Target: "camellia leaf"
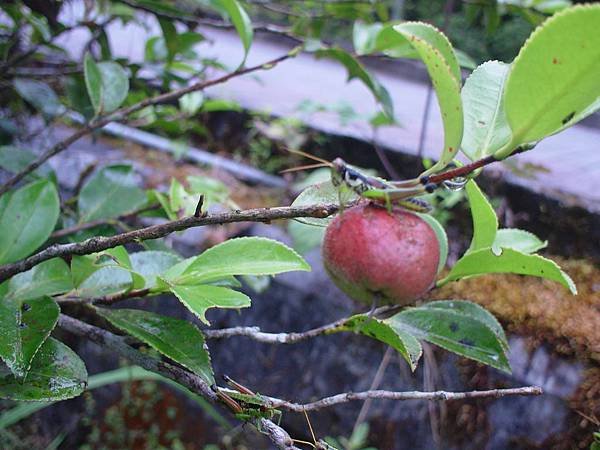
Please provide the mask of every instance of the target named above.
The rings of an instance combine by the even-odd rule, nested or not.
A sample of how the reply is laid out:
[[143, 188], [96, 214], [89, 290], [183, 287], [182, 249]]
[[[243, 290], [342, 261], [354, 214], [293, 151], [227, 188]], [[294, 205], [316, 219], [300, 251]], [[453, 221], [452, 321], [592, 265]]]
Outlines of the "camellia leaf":
[[378, 22], [374, 23], [365, 23], [359, 20], [354, 22], [353, 29], [353, 44], [355, 51], [358, 55], [365, 55], [375, 52], [377, 37], [384, 26], [383, 24]]
[[493, 245], [498, 227], [498, 220], [495, 212], [491, 205], [481, 190], [473, 180], [469, 180], [466, 185], [466, 190], [470, 205], [473, 223], [473, 237], [468, 252], [490, 247]]
[[463, 311], [453, 308], [440, 305], [431, 307], [425, 307], [409, 308], [387, 319], [386, 322], [392, 327], [460, 355], [480, 362], [510, 373], [511, 369], [505, 353], [505, 345], [501, 338], [483, 321], [469, 309]]
[[185, 270], [180, 278], [175, 283], [180, 284], [196, 284], [221, 279], [233, 275], [273, 275], [294, 270], [311, 271], [310, 267], [300, 255], [280, 242], [260, 237], [245, 237], [228, 240], [207, 250], [197, 257]]
[[498, 248], [510, 248], [526, 254], [530, 254], [547, 247], [547, 241], [542, 241], [536, 236], [534, 234], [524, 230], [518, 229], [499, 229], [497, 232], [493, 247]]
[[22, 401], [50, 401], [63, 400], [75, 397], [81, 394], [87, 385], [87, 372], [84, 364], [77, 354], [64, 344], [50, 337], [44, 343], [33, 360], [31, 367], [25, 382], [18, 381], [6, 368], [0, 368], [0, 398]]
[[326, 58], [335, 60], [339, 62], [345, 67], [348, 72], [348, 81], [356, 78], [363, 82], [372, 93], [381, 105], [386, 115], [391, 118], [394, 118], [393, 104], [389, 93], [385, 87], [374, 77], [367, 71], [365, 67], [350, 54], [344, 50], [339, 48], [320, 48], [315, 53], [316, 58]]
[[480, 321], [490, 328], [498, 338], [502, 346], [506, 350], [508, 350], [508, 341], [504, 331], [501, 325], [495, 317], [491, 313], [481, 306], [470, 301], [464, 300], [440, 300], [428, 302], [420, 306], [419, 309], [423, 310], [440, 309], [452, 311], [472, 318]]
[[22, 300], [6, 296], [0, 299], [0, 356], [15, 377], [21, 380], [27, 375], [34, 357], [55, 326], [59, 315], [59, 307], [50, 297], [41, 297], [36, 299]]
[[28, 271], [13, 276], [8, 283], [8, 290], [5, 298], [20, 300], [26, 300], [47, 295], [50, 296], [70, 291], [73, 287], [71, 275], [69, 267], [65, 261], [59, 258], [54, 258], [43, 262]]
[[244, 64], [253, 39], [253, 29], [251, 21], [247, 13], [240, 3], [236, 0], [211, 0], [212, 5], [224, 16], [229, 19], [234, 26], [243, 44], [244, 50], [244, 58], [242, 65]]
[[236, 309], [249, 307], [251, 303], [250, 298], [244, 294], [225, 287], [206, 285], [179, 285], [167, 282], [171, 290], [184, 305], [203, 322], [210, 325], [205, 316], [207, 310], [211, 308], [217, 308]]
[[416, 369], [418, 360], [420, 359], [422, 352], [422, 348], [418, 340], [412, 335], [400, 329], [390, 326], [386, 320], [381, 320], [360, 314], [353, 316], [346, 321], [340, 331], [351, 331], [371, 337], [389, 345], [399, 352], [402, 356], [409, 364], [413, 372]]
[[[296, 207], [318, 204], [331, 204], [340, 203], [340, 198], [339, 191], [330, 180], [313, 184], [309, 186], [300, 193], [293, 202], [291, 206]], [[294, 219], [300, 222], [309, 225], [325, 227], [333, 220], [331, 217], [323, 218], [307, 218]], [[350, 201], [357, 198], [356, 194], [352, 191], [350, 191]]]
[[424, 173], [428, 174], [437, 172], [447, 166], [455, 157], [461, 144], [463, 131], [463, 118], [462, 103], [460, 95], [460, 87], [461, 79], [459, 65], [453, 50], [445, 35], [431, 25], [418, 22], [407, 22], [392, 27], [395, 31], [404, 37], [417, 52], [426, 66], [437, 96], [444, 126], [444, 146], [438, 162]]
[[93, 59], [90, 53], [86, 53], [84, 60], [84, 73], [85, 83], [90, 101], [94, 109], [95, 114], [97, 115], [101, 112], [103, 107], [102, 103], [103, 91], [102, 76], [99, 67]]
[[182, 259], [177, 255], [162, 251], [142, 251], [130, 255], [131, 265], [132, 270], [142, 276], [145, 280], [144, 288], [152, 288], [156, 287], [157, 277], [162, 275], [171, 267], [179, 263]]
[[492, 154], [508, 142], [511, 137], [511, 130], [505, 116], [503, 100], [504, 88], [510, 65], [496, 61], [488, 61], [477, 67], [467, 79], [461, 93], [464, 110], [464, 133], [461, 146], [462, 151], [473, 161]]
[[537, 255], [530, 255], [508, 248], [502, 249], [502, 254], [495, 254], [491, 248], [485, 248], [465, 255], [457, 262], [446, 277], [438, 282], [438, 287], [450, 281], [454, 281], [465, 277], [490, 273], [512, 273], [539, 277], [557, 281], [571, 291], [574, 295], [578, 292], [573, 281], [555, 262]]
[[438, 273], [442, 271], [446, 265], [448, 254], [448, 240], [446, 232], [443, 226], [439, 222], [439, 221], [432, 216], [428, 214], [422, 213], [417, 213], [418, 216], [428, 223], [435, 233], [438, 240], [439, 246], [439, 254]]
[[[0, 146], [0, 165], [3, 169], [12, 173], [17, 173], [21, 171], [36, 159], [37, 155], [28, 150], [19, 147], [11, 146]], [[40, 178], [47, 178], [56, 183], [56, 176], [49, 164], [45, 163], [24, 179], [30, 181]]]
[[96, 63], [88, 52], [84, 58], [84, 73], [87, 92], [96, 115], [111, 112], [117, 109], [125, 99], [129, 90], [129, 81], [126, 71], [118, 64], [111, 61]]
[[597, 27], [600, 22], [600, 4], [588, 4], [566, 9], [548, 19], [533, 32], [514, 61], [506, 83], [504, 102], [507, 119], [512, 131], [512, 140], [495, 154], [498, 158], [505, 158], [520, 144], [535, 142], [562, 129], [567, 124], [572, 125], [576, 116], [579, 120], [583, 118], [582, 111], [588, 114], [593, 112], [589, 105], [600, 106], [600, 82], [600, 34]]
[[13, 83], [20, 96], [33, 106], [45, 116], [50, 117], [56, 116], [64, 112], [65, 108], [60, 102], [58, 97], [52, 88], [43, 82], [35, 80], [20, 78], [15, 78]]
[[59, 213], [59, 198], [55, 185], [48, 180], [42, 179], [25, 186], [14, 192], [9, 192], [0, 197], [0, 247], [0, 264], [10, 263], [29, 255], [47, 240], [54, 229]]
[[100, 219], [114, 218], [140, 208], [146, 203], [147, 197], [143, 190], [137, 187], [132, 166], [117, 164], [107, 166], [95, 173], [82, 188], [78, 199], [79, 223]]
[[129, 79], [126, 72], [117, 62], [107, 61], [96, 64], [101, 74], [102, 86], [102, 112], [107, 113], [116, 110], [123, 102], [127, 96], [129, 89]]
[[169, 358], [194, 372], [200, 376], [211, 386], [215, 382], [210, 360], [210, 356], [206, 347], [204, 337], [200, 331], [192, 324], [186, 321], [164, 316], [141, 310], [123, 309], [111, 309], [97, 308], [98, 312], [116, 327], [141, 340]]

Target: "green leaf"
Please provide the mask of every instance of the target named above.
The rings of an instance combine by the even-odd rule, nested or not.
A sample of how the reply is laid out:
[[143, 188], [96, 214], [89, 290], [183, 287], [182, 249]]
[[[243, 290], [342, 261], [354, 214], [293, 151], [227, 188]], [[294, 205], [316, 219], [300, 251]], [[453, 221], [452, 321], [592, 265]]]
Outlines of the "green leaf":
[[163, 18], [159, 16], [157, 16], [159, 24], [163, 34], [164, 42], [166, 44], [167, 54], [167, 62], [172, 62], [178, 50], [179, 45], [177, 31], [175, 27], [174, 22], [170, 19]]
[[118, 63], [108, 61], [99, 63], [97, 66], [101, 74], [102, 86], [102, 112], [107, 113], [116, 110], [123, 102], [127, 96], [129, 89], [129, 79], [126, 72]]
[[209, 355], [203, 335], [195, 326], [188, 322], [140, 310], [124, 309], [109, 309], [97, 308], [98, 312], [116, 327], [141, 340], [169, 358], [197, 374], [210, 385], [215, 383]]
[[147, 197], [143, 190], [137, 187], [134, 171], [131, 166], [127, 165], [116, 164], [107, 166], [95, 173], [82, 188], [78, 200], [79, 222], [84, 223], [92, 220], [114, 218], [133, 211], [141, 207], [146, 203]]
[[502, 253], [498, 255], [490, 248], [486, 248], [469, 253], [462, 257], [455, 265], [446, 277], [438, 282], [438, 286], [442, 285], [450, 281], [458, 280], [465, 277], [490, 273], [512, 273], [524, 275], [529, 275], [553, 280], [558, 282], [570, 290], [572, 294], [577, 294], [577, 289], [571, 278], [564, 272], [560, 268], [555, 262], [537, 255], [528, 255], [509, 248], [502, 249]]
[[463, 315], [468, 316], [481, 322], [491, 329], [498, 338], [500, 343], [505, 350], [508, 350], [508, 341], [504, 331], [501, 325], [495, 317], [491, 313], [481, 306], [470, 301], [464, 300], [440, 300], [438, 301], [431, 301], [419, 307], [422, 310], [442, 309], [448, 311], [453, 311]]
[[327, 48], [317, 50], [314, 55], [318, 58], [326, 58], [335, 60], [339, 62], [345, 67], [348, 72], [348, 81], [356, 78], [363, 82], [372, 93], [383, 108], [384, 111], [389, 117], [394, 118], [393, 104], [389, 93], [385, 87], [374, 77], [369, 73], [363, 65], [345, 50], [338, 48]]
[[408, 22], [394, 26], [394, 30], [405, 38], [417, 52], [426, 66], [435, 90], [442, 115], [444, 130], [444, 146], [438, 162], [425, 173], [433, 173], [444, 168], [453, 160], [457, 153], [461, 143], [463, 131], [463, 118], [462, 103], [460, 95], [460, 88], [461, 78], [459, 65], [451, 45], [445, 36], [433, 26], [418, 22]]
[[33, 361], [32, 365], [25, 382], [18, 381], [6, 368], [0, 368], [0, 398], [22, 401], [48, 401], [63, 400], [75, 397], [81, 394], [86, 387], [87, 379], [87, 373], [84, 363], [70, 348], [53, 338], [49, 338], [42, 346]]
[[518, 145], [537, 141], [560, 130], [567, 124], [572, 125], [576, 115], [579, 121], [584, 115], [593, 112], [588, 108], [594, 103], [599, 107], [600, 89], [600, 35], [597, 28], [600, 21], [600, 4], [588, 4], [566, 9], [550, 18], [534, 31], [522, 48], [514, 62], [506, 83], [504, 103], [507, 118], [513, 134], [511, 142], [495, 154], [499, 159], [508, 156]]
[[111, 112], [117, 109], [125, 99], [129, 90], [129, 80], [127, 74], [119, 64], [111, 61], [96, 63], [88, 52], [84, 59], [84, 72], [87, 91], [94, 109], [96, 115]]
[[547, 247], [547, 241], [542, 241], [536, 236], [534, 234], [524, 230], [516, 229], [499, 229], [492, 247], [495, 248], [510, 248], [526, 254], [530, 254]]
[[102, 101], [103, 94], [102, 75], [98, 66], [91, 56], [89, 52], [84, 56], [84, 71], [85, 83], [90, 101], [94, 109], [96, 115], [100, 114], [103, 108]]
[[287, 229], [293, 241], [293, 247], [299, 254], [304, 255], [313, 249], [319, 247], [322, 241], [325, 232], [325, 228], [312, 226], [295, 220], [289, 220]]
[[495, 212], [491, 205], [481, 190], [473, 180], [469, 180], [466, 185], [466, 190], [470, 205], [473, 223], [473, 237], [468, 252], [472, 252], [483, 248], [487, 248], [493, 245], [498, 227], [498, 220]]
[[27, 375], [34, 357], [55, 326], [59, 315], [59, 307], [50, 297], [42, 297], [25, 301], [11, 297], [3, 297], [0, 302], [0, 356], [15, 377], [21, 380]]
[[444, 268], [446, 264], [448, 255], [448, 240], [447, 235], [444, 228], [436, 218], [431, 215], [427, 214], [417, 213], [418, 216], [426, 222], [428, 223], [435, 233], [438, 240], [439, 246], [439, 254], [438, 273], [440, 273]]
[[65, 111], [65, 107], [60, 102], [58, 97], [54, 91], [50, 86], [43, 82], [35, 80], [20, 78], [15, 78], [13, 81], [14, 86], [19, 95], [45, 116], [48, 117], [53, 117], [58, 115]]
[[358, 55], [366, 55], [374, 52], [376, 48], [376, 39], [384, 25], [378, 22], [374, 23], [365, 23], [359, 20], [354, 22], [353, 29], [353, 44], [355, 51]]
[[209, 321], [205, 317], [206, 311], [211, 308], [217, 308], [236, 309], [249, 307], [251, 303], [250, 298], [244, 294], [224, 287], [208, 285], [179, 285], [166, 282], [170, 287], [172, 293], [194, 314], [205, 324], [210, 325]]
[[103, 296], [122, 292], [131, 289], [133, 283], [132, 276], [129, 270], [116, 266], [102, 267], [94, 271], [77, 286], [76, 295], [83, 298], [90, 298]]
[[385, 320], [392, 327], [460, 355], [491, 366], [509, 373], [511, 369], [505, 353], [505, 347], [501, 339], [486, 323], [481, 321], [478, 316], [474, 317], [471, 310], [467, 309], [465, 312], [441, 305], [432, 307], [422, 306], [424, 307], [410, 308]]
[[176, 283], [181, 284], [193, 284], [220, 279], [233, 275], [272, 275], [297, 270], [310, 271], [310, 267], [303, 258], [293, 250], [281, 243], [273, 240], [259, 237], [245, 237], [228, 240], [205, 251], [192, 262], [183, 273], [182, 277]]
[[422, 353], [422, 348], [419, 342], [414, 336], [400, 329], [390, 326], [386, 320], [381, 320], [361, 314], [353, 316], [346, 321], [340, 331], [351, 331], [365, 335], [378, 340], [392, 347], [399, 352], [402, 356], [409, 364], [412, 371], [416, 369], [418, 361]]
[[[0, 165], [3, 169], [12, 173], [16, 173], [22, 170], [37, 158], [37, 155], [23, 148], [12, 146], [0, 146]], [[45, 163], [33, 172], [33, 174], [29, 174], [25, 179], [31, 181], [40, 178], [47, 178], [56, 183], [56, 176], [49, 164]]]
[[171, 267], [179, 263], [182, 259], [177, 255], [162, 251], [142, 251], [130, 255], [132, 270], [144, 277], [145, 281], [144, 288], [152, 288], [156, 287], [157, 281], [157, 277], [162, 275]]
[[464, 132], [461, 149], [472, 161], [492, 154], [508, 142], [511, 137], [511, 130], [506, 119], [503, 102], [504, 88], [510, 65], [496, 61], [488, 61], [476, 68], [474, 72], [466, 80], [461, 94], [464, 107]]
[[[301, 192], [293, 202], [291, 206], [296, 207], [319, 204], [329, 204], [340, 203], [340, 197], [339, 190], [329, 180], [323, 182], [317, 183], [309, 186]], [[302, 218], [294, 219], [300, 222], [309, 225], [325, 227], [333, 220], [331, 216], [326, 218]], [[351, 190], [349, 201], [356, 199], [357, 195]]]
[[65, 261], [59, 258], [54, 258], [43, 262], [28, 271], [18, 274], [11, 278], [8, 283], [8, 290], [6, 294], [6, 298], [18, 300], [26, 300], [36, 298], [47, 295], [50, 296], [70, 291], [73, 287], [71, 275], [69, 267]]
[[179, 98], [179, 106], [182, 112], [188, 115], [193, 115], [198, 112], [198, 111], [204, 102], [204, 96], [203, 92], [199, 91], [195, 91], [187, 94]]
[[241, 65], [243, 65], [245, 61], [253, 39], [253, 29], [251, 21], [246, 11], [237, 0], [211, 0], [211, 2], [216, 9], [226, 18], [230, 20], [234, 26], [243, 44], [244, 50], [244, 58]]
[[43, 179], [27, 185], [16, 191], [7, 193], [0, 197], [0, 251], [0, 264], [10, 263], [29, 255], [47, 240], [54, 229], [59, 213], [59, 198], [55, 185], [50, 181]]

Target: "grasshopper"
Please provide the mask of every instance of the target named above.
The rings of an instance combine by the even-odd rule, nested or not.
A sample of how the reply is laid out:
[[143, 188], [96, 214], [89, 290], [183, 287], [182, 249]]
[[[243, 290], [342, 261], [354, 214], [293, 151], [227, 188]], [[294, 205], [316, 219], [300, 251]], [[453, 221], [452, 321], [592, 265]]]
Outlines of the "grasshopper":
[[427, 177], [418, 179], [395, 182], [388, 182], [384, 180], [366, 175], [350, 166], [339, 157], [330, 162], [299, 150], [288, 150], [319, 162], [318, 163], [282, 171], [286, 172], [319, 167], [329, 167], [331, 171], [331, 182], [338, 190], [340, 205], [344, 204], [343, 197], [345, 193], [352, 192], [360, 197], [365, 198], [377, 203], [384, 204], [389, 211], [395, 205], [417, 212], [428, 212], [432, 209], [427, 202], [413, 197], [433, 192], [438, 186], [433, 183], [429, 183]]
[[280, 410], [273, 408], [270, 401], [261, 395], [254, 392], [242, 385], [236, 382], [226, 375], [222, 376], [226, 382], [232, 389], [220, 388], [216, 386], [211, 387], [221, 402], [225, 404], [233, 413], [236, 418], [246, 422], [253, 421], [259, 432], [262, 432], [259, 419], [265, 419], [274, 420], [278, 425], [282, 415]]

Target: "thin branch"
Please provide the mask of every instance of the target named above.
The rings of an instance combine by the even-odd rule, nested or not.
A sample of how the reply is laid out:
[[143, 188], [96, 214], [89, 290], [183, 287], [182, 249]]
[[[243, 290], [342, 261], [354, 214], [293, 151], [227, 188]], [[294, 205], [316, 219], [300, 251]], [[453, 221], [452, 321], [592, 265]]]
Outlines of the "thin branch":
[[[201, 330], [207, 339], [222, 339], [237, 336], [247, 337], [259, 342], [274, 344], [293, 344], [322, 335], [332, 334], [338, 332], [339, 328], [343, 327], [350, 317], [346, 317], [322, 326], [302, 332], [280, 333], [274, 333], [262, 332], [259, 327], [236, 327], [220, 329], [213, 329]], [[386, 316], [403, 308], [397, 305], [387, 305], [378, 308], [372, 311], [372, 316], [377, 317]]]
[[[146, 355], [134, 349], [125, 343], [125, 339], [100, 328], [88, 324], [61, 313], [58, 323], [59, 327], [71, 333], [89, 340], [97, 344], [104, 350], [117, 353], [132, 363], [152, 372], [158, 373], [182, 385], [213, 403], [217, 402], [217, 397], [207, 382], [198, 376], [181, 368]], [[301, 450], [293, 446], [293, 442], [288, 433], [283, 429], [271, 421], [264, 418], [260, 420], [262, 430], [279, 449]]]
[[201, 217], [189, 217], [127, 232], [108, 237], [96, 236], [78, 243], [55, 244], [25, 259], [13, 263], [0, 266], [0, 282], [4, 281], [16, 274], [26, 271], [46, 260], [57, 257], [63, 257], [71, 255], [84, 255], [94, 253], [125, 244], [163, 237], [171, 233], [195, 227], [240, 222], [269, 222], [273, 220], [305, 217], [326, 218], [339, 210], [339, 204], [323, 204], [298, 207], [259, 208], [240, 211], [228, 212]]
[[67, 138], [51, 147], [43, 153], [31, 163], [4, 183], [0, 188], [0, 196], [6, 192], [30, 173], [36, 169], [49, 159], [67, 148], [82, 137], [112, 122], [121, 121], [133, 113], [143, 109], [149, 106], [166, 103], [176, 100], [186, 94], [193, 92], [202, 90], [215, 85], [223, 83], [233, 78], [260, 70], [268, 70], [283, 61], [296, 56], [298, 52], [296, 48], [291, 51], [264, 63], [249, 67], [240, 69], [211, 80], [194, 83], [186, 87], [145, 99], [133, 105], [121, 109], [93, 120]]
[[106, 305], [111, 305], [118, 302], [133, 298], [141, 298], [149, 295], [151, 292], [150, 288], [133, 290], [99, 297], [85, 298], [74, 296], [70, 296], [54, 297], [55, 300], [60, 303], [78, 303], [83, 304]]
[[[471, 173], [478, 169], [495, 162], [502, 161], [493, 155], [490, 155], [481, 159], [457, 168], [448, 170], [448, 171], [434, 175], [429, 176], [427, 182], [438, 184], [444, 181], [458, 177], [462, 177]], [[509, 156], [512, 156], [533, 149], [529, 146], [521, 146], [514, 150]]]
[[405, 401], [406, 400], [434, 400], [443, 401], [486, 398], [499, 398], [507, 396], [529, 396], [540, 395], [543, 393], [542, 388], [535, 386], [530, 386], [526, 387], [462, 392], [434, 391], [432, 392], [410, 391], [401, 392], [382, 390], [373, 390], [354, 393], [351, 392], [339, 394], [324, 398], [310, 403], [302, 404], [290, 402], [276, 398], [263, 396], [272, 403], [272, 407], [298, 412], [318, 410], [353, 401], [372, 399]]

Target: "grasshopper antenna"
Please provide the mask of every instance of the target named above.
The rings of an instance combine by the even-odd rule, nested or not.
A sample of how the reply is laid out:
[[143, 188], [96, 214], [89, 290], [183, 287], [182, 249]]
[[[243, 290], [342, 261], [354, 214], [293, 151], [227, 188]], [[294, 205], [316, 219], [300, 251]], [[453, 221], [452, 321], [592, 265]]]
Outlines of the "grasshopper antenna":
[[315, 434], [308, 416], [306, 409], [303, 409], [303, 412], [307, 421], [312, 438], [315, 443], [317, 442]]
[[331, 162], [311, 154], [300, 150], [296, 150], [288, 148], [284, 149], [291, 153], [306, 157], [307, 158], [311, 159], [320, 163], [326, 166], [332, 166]]
[[314, 163], [316, 164], [311, 164], [307, 165], [299, 166], [279, 171], [279, 173], [286, 173], [304, 170], [322, 167], [328, 167], [330, 166], [329, 162], [328, 164], [322, 163]]

